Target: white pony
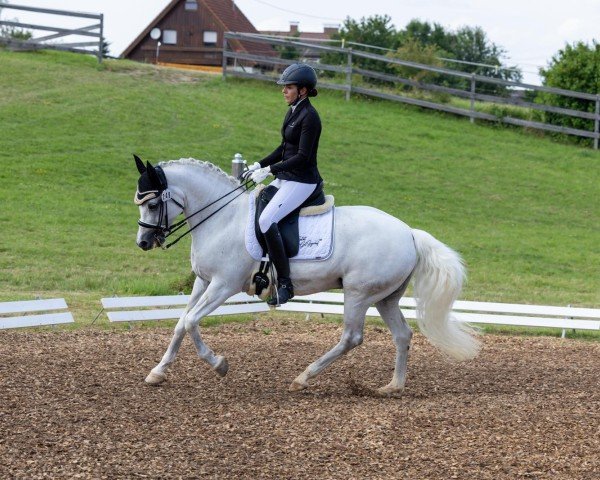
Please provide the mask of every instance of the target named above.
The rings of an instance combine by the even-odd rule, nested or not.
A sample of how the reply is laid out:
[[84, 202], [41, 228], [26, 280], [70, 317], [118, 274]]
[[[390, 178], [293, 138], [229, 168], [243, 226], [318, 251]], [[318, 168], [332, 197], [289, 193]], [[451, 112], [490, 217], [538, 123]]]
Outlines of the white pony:
[[[405, 384], [408, 353], [412, 332], [399, 308], [399, 300], [413, 277], [419, 329], [432, 344], [448, 355], [459, 360], [470, 359], [478, 353], [479, 343], [470, 327], [452, 320], [451, 308], [462, 287], [465, 271], [458, 254], [426, 232], [413, 229], [394, 217], [374, 208], [363, 206], [344, 206], [335, 208], [334, 251], [327, 260], [291, 262], [291, 275], [296, 295], [304, 295], [334, 289], [344, 289], [344, 327], [339, 343], [309, 366], [290, 384], [290, 391], [308, 388], [308, 381], [341, 356], [362, 343], [366, 310], [373, 304], [390, 330], [396, 349], [395, 368], [391, 382], [377, 391], [383, 395], [401, 392]], [[186, 332], [192, 337], [199, 357], [206, 362], [222, 377], [229, 371], [226, 358], [213, 352], [202, 340], [199, 327], [200, 321], [236, 293], [249, 291], [252, 274], [258, 265], [245, 249], [245, 231], [250, 201], [254, 201], [254, 196], [243, 190], [224, 200], [212, 203], [240, 186], [238, 181], [210, 163], [187, 159], [162, 163], [156, 168], [135, 158], [141, 175], [136, 196], [141, 215], [137, 237], [137, 245], [145, 250], [161, 246], [172, 222], [182, 212], [186, 217], [201, 210], [200, 214], [187, 220], [187, 227], [192, 229], [191, 265], [196, 277], [189, 303], [174, 329], [174, 335], [160, 363], [153, 368], [145, 381], [155, 386], [165, 381], [167, 368], [172, 364]], [[236, 195], [240, 195], [218, 211], [220, 207]]]

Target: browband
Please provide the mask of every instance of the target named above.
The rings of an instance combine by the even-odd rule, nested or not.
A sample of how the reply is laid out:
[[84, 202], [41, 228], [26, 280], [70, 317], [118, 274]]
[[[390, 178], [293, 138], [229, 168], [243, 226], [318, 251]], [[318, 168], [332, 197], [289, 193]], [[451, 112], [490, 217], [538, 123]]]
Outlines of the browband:
[[134, 203], [137, 205], [141, 205], [147, 201], [151, 199], [156, 198], [158, 197], [160, 192], [157, 190], [153, 190], [149, 191], [143, 192], [136, 191], [136, 193], [134, 197]]

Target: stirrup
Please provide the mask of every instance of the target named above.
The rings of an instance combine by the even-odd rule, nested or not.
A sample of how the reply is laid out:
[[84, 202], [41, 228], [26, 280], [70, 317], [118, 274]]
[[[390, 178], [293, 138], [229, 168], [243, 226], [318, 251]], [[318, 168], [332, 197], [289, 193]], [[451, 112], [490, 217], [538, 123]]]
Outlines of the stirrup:
[[274, 306], [278, 306], [286, 303], [294, 297], [293, 285], [290, 283], [288, 284], [280, 284], [274, 296], [270, 298], [267, 302], [268, 305]]

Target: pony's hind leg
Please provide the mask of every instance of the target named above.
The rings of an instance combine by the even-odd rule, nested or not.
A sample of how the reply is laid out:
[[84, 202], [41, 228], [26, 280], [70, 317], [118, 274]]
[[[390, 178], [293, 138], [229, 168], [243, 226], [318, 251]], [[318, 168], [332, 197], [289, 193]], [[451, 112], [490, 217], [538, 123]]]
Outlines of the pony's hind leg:
[[379, 389], [378, 393], [382, 395], [390, 395], [402, 392], [405, 386], [408, 356], [412, 335], [412, 331], [400, 309], [398, 303], [403, 293], [395, 293], [385, 299], [378, 302], [375, 305], [382, 318], [390, 330], [396, 349], [396, 356], [394, 373], [391, 382], [387, 385]]
[[297, 391], [302, 390], [308, 387], [308, 380], [314, 377], [341, 356], [362, 343], [365, 317], [370, 302], [366, 301], [361, 302], [354, 300], [347, 295], [344, 306], [344, 329], [340, 340], [337, 345], [317, 360], [308, 366], [303, 373], [298, 376], [291, 384], [289, 388], [290, 391]]
[[198, 277], [195, 280], [191, 296], [186, 308], [175, 327], [173, 336], [169, 345], [159, 364], [154, 367], [144, 381], [150, 385], [159, 385], [166, 380], [166, 370], [174, 361], [186, 332], [185, 325], [185, 318], [190, 309], [197, 303], [207, 287], [208, 282]]

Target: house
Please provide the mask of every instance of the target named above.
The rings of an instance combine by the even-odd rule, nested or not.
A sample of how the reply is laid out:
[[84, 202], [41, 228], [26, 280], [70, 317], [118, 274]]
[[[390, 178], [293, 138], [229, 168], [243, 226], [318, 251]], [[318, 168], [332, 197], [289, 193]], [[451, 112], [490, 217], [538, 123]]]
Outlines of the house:
[[[191, 65], [222, 66], [223, 34], [229, 31], [249, 33], [259, 33], [233, 0], [172, 0], [126, 49], [121, 56], [132, 60], [150, 63], [167, 63]], [[276, 55], [274, 51], [269, 45], [262, 43], [235, 41], [229, 41], [229, 49], [261, 55]]]
[[289, 37], [294, 37], [300, 40], [307, 41], [326, 41], [331, 39], [333, 35], [339, 32], [339, 25], [335, 24], [325, 24], [324, 27], [323, 32], [301, 32], [299, 29], [299, 22], [295, 21], [292, 21], [288, 31], [260, 31], [261, 34], [274, 36]]
[[[339, 25], [330, 25], [326, 24], [324, 27], [323, 32], [304, 32], [299, 30], [299, 22], [292, 21], [288, 31], [260, 31], [261, 34], [271, 36], [280, 37], [284, 37], [290, 40], [296, 40], [308, 43], [319, 44], [326, 44], [339, 30]], [[304, 48], [297, 51], [298, 56], [306, 60], [318, 61], [320, 57], [320, 51], [309, 48]]]

